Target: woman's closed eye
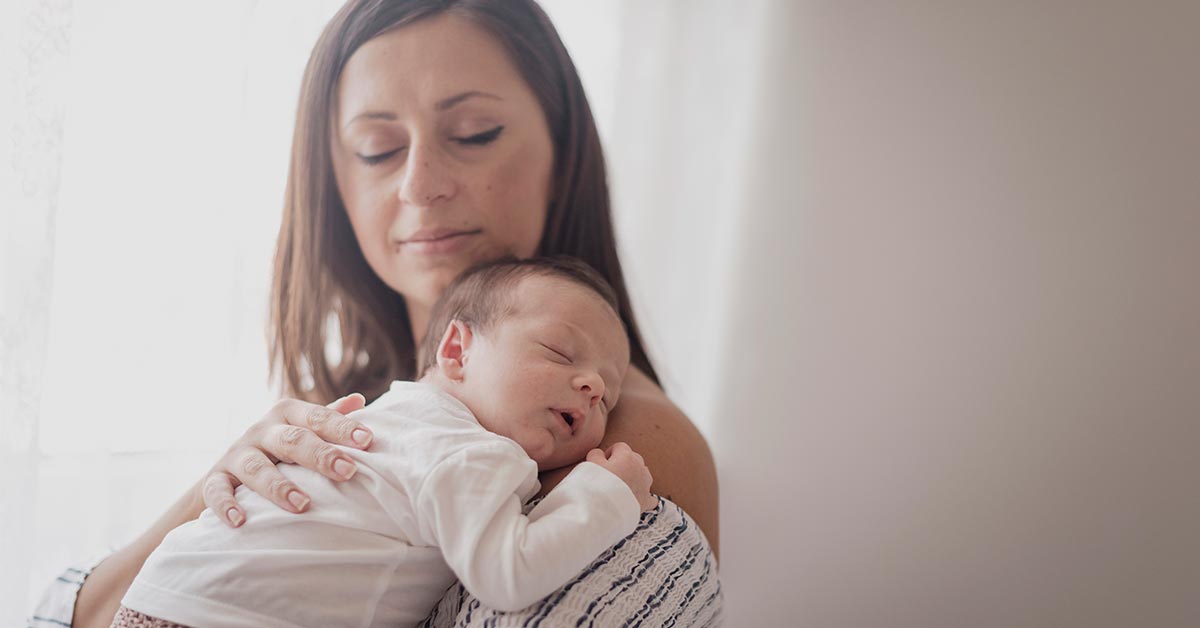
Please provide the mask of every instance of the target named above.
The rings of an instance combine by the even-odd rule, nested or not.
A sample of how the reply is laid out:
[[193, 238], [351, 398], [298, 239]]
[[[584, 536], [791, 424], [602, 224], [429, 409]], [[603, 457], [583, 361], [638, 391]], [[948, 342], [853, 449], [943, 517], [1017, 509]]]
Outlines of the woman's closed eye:
[[503, 124], [486, 131], [476, 134], [464, 137], [457, 137], [452, 139], [461, 145], [470, 146], [480, 146], [488, 144], [497, 139], [504, 129]]
[[[496, 140], [504, 130], [504, 126], [500, 125], [484, 132], [464, 137], [455, 137], [451, 139], [461, 145], [470, 147], [487, 145]], [[406, 149], [406, 145], [389, 151], [368, 155], [356, 153], [357, 157], [368, 166], [372, 166], [380, 164]]]
[[383, 162], [407, 148], [405, 145], [396, 149], [372, 155], [365, 155], [356, 153], [357, 157], [368, 166], [372, 166], [377, 165]]

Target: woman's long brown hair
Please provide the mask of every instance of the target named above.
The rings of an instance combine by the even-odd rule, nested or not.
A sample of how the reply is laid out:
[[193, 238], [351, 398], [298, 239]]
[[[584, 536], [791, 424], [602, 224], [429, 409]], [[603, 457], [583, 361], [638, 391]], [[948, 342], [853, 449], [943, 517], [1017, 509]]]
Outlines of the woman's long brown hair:
[[539, 101], [551, 131], [555, 154], [554, 189], [538, 254], [576, 256], [597, 270], [612, 286], [618, 297], [620, 315], [629, 333], [632, 363], [657, 381], [636, 326], [616, 249], [604, 160], [597, 130], [575, 67], [548, 17], [533, 0], [351, 0], [334, 16], [316, 43], [303, 77], [274, 268], [269, 339], [272, 376], [282, 373], [284, 394], [322, 403], [352, 392], [361, 392], [370, 400], [383, 393], [392, 379], [411, 379], [416, 371], [415, 345], [403, 297], [392, 290], [368, 266], [355, 239], [335, 182], [331, 154], [331, 123], [337, 81], [350, 56], [367, 41], [388, 30], [446, 12], [471, 20], [499, 39]]

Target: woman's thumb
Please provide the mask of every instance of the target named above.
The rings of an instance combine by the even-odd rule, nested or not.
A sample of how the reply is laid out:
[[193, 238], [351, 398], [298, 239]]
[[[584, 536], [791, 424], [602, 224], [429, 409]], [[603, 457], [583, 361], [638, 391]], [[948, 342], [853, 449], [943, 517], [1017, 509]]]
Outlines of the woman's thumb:
[[328, 405], [327, 407], [341, 414], [347, 414], [356, 410], [361, 409], [365, 406], [365, 397], [361, 394], [356, 392], [345, 396], [336, 400]]

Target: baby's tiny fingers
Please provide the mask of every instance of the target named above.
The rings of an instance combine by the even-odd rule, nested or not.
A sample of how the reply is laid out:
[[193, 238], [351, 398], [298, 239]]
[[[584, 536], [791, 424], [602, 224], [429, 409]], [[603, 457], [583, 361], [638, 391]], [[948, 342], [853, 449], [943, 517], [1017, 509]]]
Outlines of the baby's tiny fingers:
[[615, 455], [623, 453], [632, 450], [629, 445], [624, 442], [616, 442], [607, 449], [606, 453], [610, 458]]

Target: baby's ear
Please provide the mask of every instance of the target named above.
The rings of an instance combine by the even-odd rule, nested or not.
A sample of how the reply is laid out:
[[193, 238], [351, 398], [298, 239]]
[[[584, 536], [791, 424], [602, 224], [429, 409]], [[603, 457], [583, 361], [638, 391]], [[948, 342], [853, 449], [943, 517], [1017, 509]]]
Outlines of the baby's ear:
[[465, 376], [465, 368], [473, 337], [470, 327], [462, 321], [454, 320], [449, 323], [437, 348], [437, 364], [444, 376], [453, 381], [462, 381]]

